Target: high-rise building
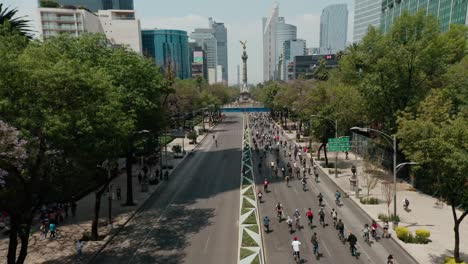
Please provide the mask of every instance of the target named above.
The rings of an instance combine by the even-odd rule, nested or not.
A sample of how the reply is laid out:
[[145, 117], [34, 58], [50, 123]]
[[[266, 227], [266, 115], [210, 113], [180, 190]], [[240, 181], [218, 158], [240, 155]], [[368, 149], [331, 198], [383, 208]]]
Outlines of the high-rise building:
[[290, 75], [294, 74], [293, 73], [288, 71], [292, 67], [290, 67], [294, 62], [294, 57], [297, 56], [301, 56], [306, 55], [306, 41], [302, 39], [296, 39], [292, 40], [288, 40], [284, 42], [283, 47], [283, 51], [284, 57], [282, 68], [281, 79], [286, 81], [290, 79]]
[[[216, 83], [217, 79], [216, 74], [218, 73], [216, 69], [218, 64], [218, 53], [217, 49], [218, 47], [216, 38], [213, 34], [213, 30], [209, 28], [197, 28], [190, 34], [190, 38], [195, 41], [198, 46], [202, 47], [206, 54], [207, 61], [208, 75], [208, 80], [210, 84]], [[209, 69], [215, 69], [214, 70]]]
[[211, 18], [209, 20], [209, 27], [213, 30], [213, 34], [217, 42], [217, 64], [222, 66], [222, 82], [228, 84], [228, 58], [227, 35], [227, 30], [224, 23], [220, 23], [215, 21]]
[[438, 18], [441, 31], [448, 31], [450, 24], [461, 24], [468, 25], [468, 1], [464, 0], [381, 0], [381, 19], [380, 26], [383, 33], [389, 32], [394, 21], [405, 11], [411, 14], [415, 14], [420, 11], [427, 15], [432, 15]]
[[102, 26], [97, 15], [91, 13], [84, 9], [68, 8], [39, 8], [40, 23], [39, 24], [41, 36], [43, 40], [61, 33], [68, 33], [75, 36], [78, 36], [85, 32], [94, 33], [104, 33]]
[[285, 23], [285, 19], [279, 16], [278, 21], [276, 28], [276, 58], [275, 62], [278, 70], [275, 71], [275, 79], [277, 80], [281, 79], [282, 81], [284, 78], [285, 66], [284, 68], [285, 58], [284, 43], [287, 41], [297, 39], [297, 30], [296, 26], [290, 25]]
[[63, 6], [69, 6], [84, 7], [88, 9], [93, 12], [97, 12], [99, 10], [108, 10], [112, 9], [129, 10], [133, 10], [134, 8], [133, 0], [51, 0]]
[[381, 5], [381, 1], [371, 0], [355, 0], [354, 24], [353, 33], [353, 42], [357, 43], [361, 41], [366, 34], [368, 30], [369, 26], [372, 26], [379, 29], [380, 23]]
[[135, 10], [98, 10], [98, 16], [107, 39], [111, 41], [111, 43], [119, 45], [127, 45], [134, 51], [141, 54], [142, 52], [141, 32], [140, 21], [135, 18]]
[[321, 54], [326, 53], [331, 54], [345, 49], [346, 45], [347, 37], [348, 13], [347, 6], [346, 4], [334, 4], [336, 5], [331, 5], [324, 8], [321, 15], [320, 26], [320, 44]]
[[182, 79], [191, 78], [191, 64], [189, 61], [189, 55], [188, 36], [186, 31], [178, 30], [161, 30], [157, 29], [155, 30], [142, 30], [142, 38], [143, 54], [154, 59], [155, 63], [164, 70], [170, 66], [173, 70], [178, 78]]
[[263, 71], [264, 81], [274, 80], [274, 74], [275, 76], [276, 66], [276, 27], [279, 16], [279, 4], [275, 3], [272, 10], [270, 15], [268, 18], [264, 17], [263, 20]]
[[195, 78], [199, 76], [205, 79], [206, 80], [208, 80], [208, 76], [207, 59], [206, 53], [203, 49], [203, 48], [199, 46], [194, 42], [190, 42], [189, 44], [190, 60], [192, 66], [191, 70], [192, 74], [190, 77]]
[[[288, 40], [292, 40], [297, 38], [297, 30], [296, 26], [285, 23], [285, 17], [279, 17], [279, 7], [276, 2], [269, 18], [263, 17], [263, 63], [264, 81], [267, 81], [276, 79], [280, 79], [282, 66], [280, 65], [281, 56], [285, 57], [283, 54], [284, 42]], [[283, 64], [284, 58], [281, 63]]]

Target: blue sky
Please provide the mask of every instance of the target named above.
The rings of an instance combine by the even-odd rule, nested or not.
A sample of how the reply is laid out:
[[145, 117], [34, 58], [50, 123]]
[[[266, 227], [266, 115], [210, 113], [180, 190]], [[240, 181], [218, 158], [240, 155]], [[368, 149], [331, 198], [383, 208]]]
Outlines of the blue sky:
[[[262, 17], [268, 16], [275, 1], [257, 0], [174, 0], [165, 1], [157, 0], [135, 0], [135, 7], [138, 17], [141, 21], [142, 28], [157, 28], [180, 29], [190, 32], [195, 28], [208, 26], [208, 18], [212, 17], [218, 22], [224, 22], [228, 31], [229, 80], [230, 84], [237, 84], [237, 65], [241, 64], [241, 47], [238, 40], [248, 40], [247, 49], [249, 56], [248, 66], [249, 70], [249, 83], [263, 82], [262, 33]], [[339, 3], [344, 3], [348, 5], [349, 18], [348, 25], [348, 41], [352, 41], [352, 31], [354, 8], [354, 0], [278, 0], [280, 15], [285, 17], [287, 23], [296, 25], [298, 29], [298, 38], [306, 39], [308, 47], [318, 47], [319, 40], [320, 16], [322, 9], [328, 5]], [[27, 15], [32, 19], [36, 30], [38, 23], [37, 0], [0, 0], [4, 5], [18, 8], [20, 15]]]

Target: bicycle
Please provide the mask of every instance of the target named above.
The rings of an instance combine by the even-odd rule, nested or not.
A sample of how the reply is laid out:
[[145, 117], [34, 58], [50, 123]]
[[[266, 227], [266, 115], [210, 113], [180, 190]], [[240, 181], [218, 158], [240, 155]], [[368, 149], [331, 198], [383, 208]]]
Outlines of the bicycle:
[[299, 251], [295, 251], [293, 252], [294, 260], [296, 263], [301, 263], [302, 261], [300, 257], [300, 255]]

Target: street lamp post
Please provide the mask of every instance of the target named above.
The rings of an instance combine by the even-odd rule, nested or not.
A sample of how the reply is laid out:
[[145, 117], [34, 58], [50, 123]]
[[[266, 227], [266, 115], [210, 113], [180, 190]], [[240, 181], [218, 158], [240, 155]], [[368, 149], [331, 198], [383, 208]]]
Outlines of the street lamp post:
[[[378, 133], [384, 136], [387, 140], [391, 141], [391, 142], [393, 146], [393, 177], [394, 191], [393, 189], [394, 195], [394, 219], [395, 219], [395, 218], [397, 214], [397, 174], [398, 172], [403, 166], [408, 165], [414, 165], [418, 163], [414, 162], [407, 162], [399, 164], [397, 164], [397, 139], [395, 134], [391, 136], [386, 133], [383, 132], [375, 129], [367, 128], [356, 127], [352, 127], [351, 130], [354, 131], [366, 132], [373, 131]], [[394, 223], [394, 224], [398, 224], [396, 220], [394, 220]]]
[[[318, 117], [323, 118], [330, 121], [334, 123], [335, 127], [335, 138], [338, 138], [338, 129], [337, 131], [338, 125], [338, 119], [333, 119], [325, 116], [317, 115], [311, 115], [311, 117]], [[338, 151], [335, 156], [335, 178], [339, 177], [338, 176], [337, 167], [338, 157]]]

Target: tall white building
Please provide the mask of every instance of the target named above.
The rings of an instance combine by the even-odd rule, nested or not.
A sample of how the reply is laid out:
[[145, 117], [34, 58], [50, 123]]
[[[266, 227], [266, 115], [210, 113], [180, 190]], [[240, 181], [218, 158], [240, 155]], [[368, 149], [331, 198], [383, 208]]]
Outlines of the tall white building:
[[347, 4], [334, 4], [336, 5], [331, 5], [324, 8], [321, 15], [320, 28], [320, 45], [321, 53], [327, 53], [331, 54], [345, 49], [346, 45], [347, 37], [348, 15]]
[[217, 22], [210, 18], [209, 21], [209, 28], [212, 29], [215, 38], [217, 42], [217, 64], [222, 66], [222, 82], [228, 84], [228, 57], [227, 34], [227, 30], [224, 23]]
[[270, 15], [268, 18], [264, 17], [263, 20], [263, 71], [264, 81], [274, 80], [274, 74], [275, 76], [276, 66], [276, 27], [279, 16], [279, 4], [275, 3], [272, 10]]
[[135, 10], [98, 10], [98, 16], [102, 27], [106, 36], [113, 44], [122, 45], [127, 45], [134, 51], [141, 54], [142, 50], [141, 29], [139, 20], [135, 18]]
[[366, 34], [370, 25], [378, 29], [380, 26], [380, 18], [382, 5], [381, 1], [371, 0], [355, 0], [354, 24], [353, 33], [353, 42], [357, 43], [361, 41]]
[[284, 62], [284, 56], [283, 45], [285, 41], [292, 40], [297, 38], [297, 30], [296, 26], [285, 23], [284, 17], [279, 17], [279, 7], [277, 3], [275, 4], [269, 18], [263, 18], [263, 63], [264, 81], [268, 81], [278, 79], [282, 76], [281, 72], [280, 58], [283, 57], [281, 64]]
[[85, 32], [96, 33], [104, 33], [103, 29], [100, 23], [98, 16], [84, 9], [64, 8], [39, 8], [40, 23], [39, 28], [42, 40], [45, 40], [50, 37], [63, 33], [68, 33], [77, 36]]
[[206, 54], [207, 61], [208, 75], [208, 80], [210, 84], [216, 83], [217, 79], [216, 74], [217, 76], [218, 55], [217, 48], [217, 40], [213, 34], [213, 30], [209, 28], [197, 28], [190, 34], [190, 38], [196, 42], [198, 46], [202, 47]]
[[[285, 20], [282, 16], [278, 18], [278, 23], [276, 27], [276, 58], [275, 60], [276, 70], [274, 75], [275, 79], [279, 79], [284, 80], [284, 67], [285, 59], [286, 53], [285, 55], [284, 45], [287, 41], [297, 39], [297, 27], [289, 24], [285, 24]], [[279, 59], [282, 58], [282, 61]]]

